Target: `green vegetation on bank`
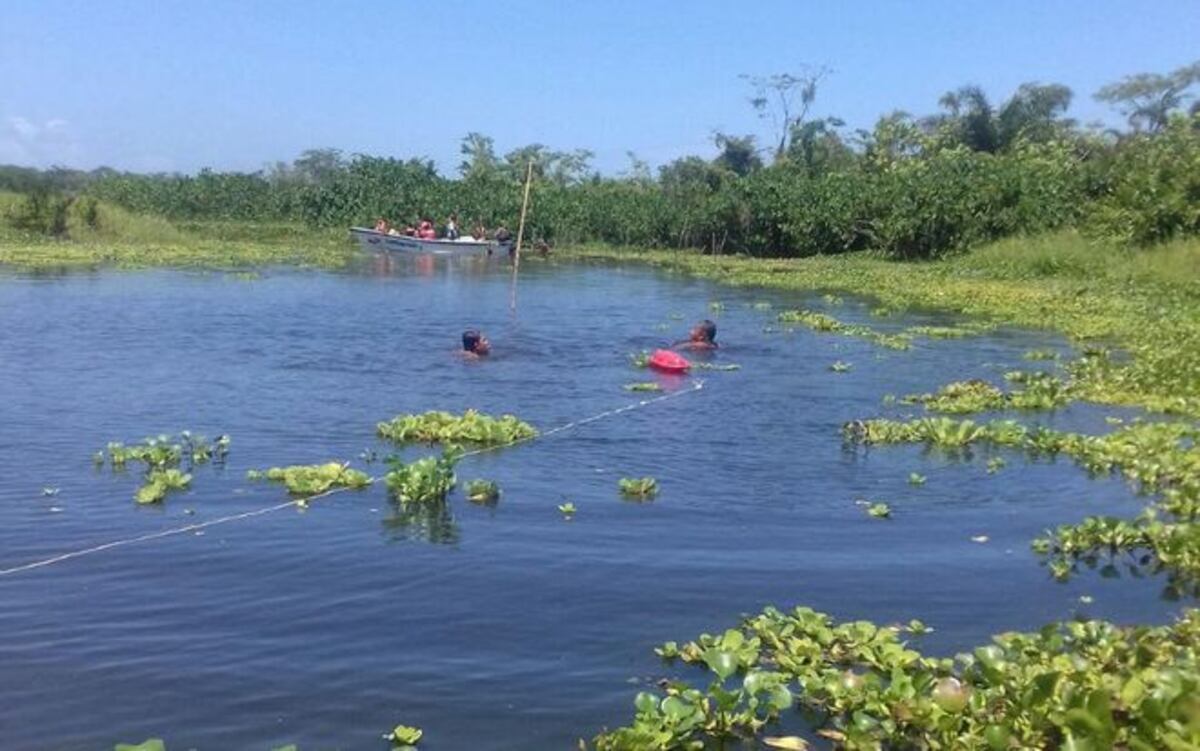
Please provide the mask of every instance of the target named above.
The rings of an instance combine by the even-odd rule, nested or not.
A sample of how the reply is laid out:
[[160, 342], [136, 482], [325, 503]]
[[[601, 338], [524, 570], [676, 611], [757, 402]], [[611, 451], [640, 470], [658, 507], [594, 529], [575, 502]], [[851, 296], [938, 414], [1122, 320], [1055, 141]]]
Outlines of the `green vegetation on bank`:
[[[798, 259], [759, 259], [589, 245], [567, 250], [559, 255], [574, 260], [637, 262], [735, 285], [794, 290], [834, 290], [869, 295], [886, 311], [925, 309], [958, 313], [988, 322], [1058, 330], [1088, 347], [1084, 356], [1067, 366], [1072, 397], [1104, 403], [1143, 406], [1153, 410], [1200, 416], [1200, 251], [1200, 240], [1180, 240], [1140, 251], [1066, 232], [1004, 240], [936, 262], [900, 263], [866, 253]], [[820, 330], [881, 338], [870, 326], [847, 327], [832, 317], [797, 314], [793, 320]]]
[[[705, 634], [683, 646], [667, 642], [655, 652], [707, 669], [711, 682], [703, 691], [683, 682], [669, 682], [663, 695], [642, 691], [634, 701], [636, 713], [630, 725], [602, 733], [591, 744], [598, 751], [697, 751], [755, 735], [795, 705], [811, 711], [820, 736], [845, 749], [979, 750], [1032, 749], [1195, 749], [1200, 742], [1200, 613], [1192, 611], [1170, 626], [1122, 628], [1094, 620], [1051, 625], [1033, 633], [1007, 633], [996, 636], [992, 643], [951, 659], [924, 656], [900, 637], [904, 631], [915, 637], [928, 630], [923, 624], [880, 627], [865, 621], [836, 623], [828, 616], [803, 607], [787, 613], [769, 607], [719, 636]], [[773, 739], [767, 744], [777, 748], [808, 749], [806, 740], [793, 736]]]
[[474, 132], [464, 137], [458, 177], [440, 175], [430, 160], [387, 158], [320, 148], [253, 174], [204, 170], [195, 175], [140, 175], [103, 168], [90, 172], [0, 167], [0, 188], [25, 195], [5, 223], [23, 231], [60, 238], [99, 217], [98, 201], [174, 221], [285, 222], [338, 230], [384, 217], [398, 224], [458, 215], [465, 230], [516, 224], [526, 169], [535, 176], [526, 237], [566, 244], [589, 242], [768, 256], [801, 256], [871, 250], [896, 258], [934, 258], [1001, 238], [1068, 228], [1124, 244], [1148, 245], [1200, 233], [1200, 106], [1187, 107], [1200, 80], [1200, 61], [1165, 74], [1139, 74], [1103, 88], [1095, 96], [1131, 116], [1129, 132], [1085, 128], [1066, 115], [1074, 94], [1063, 85], [1025, 83], [999, 104], [974, 85], [947, 92], [938, 102], [941, 111], [920, 118], [895, 112], [881, 116], [872, 128], [850, 131], [836, 115], [815, 116], [823, 70], [750, 79], [757, 113], [778, 124], [775, 149], [760, 149], [754, 136], [715, 134], [716, 157], [683, 156], [653, 172], [639, 159], [621, 176], [605, 177], [592, 170], [588, 150], [563, 152], [535, 143], [498, 156], [491, 138]]
[[40, 198], [0, 192], [0, 266], [29, 269], [44, 269], [103, 266], [123, 268], [169, 267], [192, 268], [247, 268], [269, 266], [295, 266], [337, 269], [351, 264], [358, 250], [346, 240], [345, 231], [317, 230], [294, 223], [274, 222], [193, 221], [176, 222], [155, 216], [136, 214], [111, 203], [93, 198], [45, 195]]

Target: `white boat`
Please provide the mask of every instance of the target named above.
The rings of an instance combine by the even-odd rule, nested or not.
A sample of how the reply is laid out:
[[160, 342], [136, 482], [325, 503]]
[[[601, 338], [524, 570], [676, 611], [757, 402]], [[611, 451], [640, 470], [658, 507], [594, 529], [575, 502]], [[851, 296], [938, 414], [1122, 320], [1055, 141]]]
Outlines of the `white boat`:
[[415, 253], [425, 253], [459, 255], [485, 254], [495, 248], [495, 243], [464, 238], [455, 240], [443, 239], [424, 239], [411, 236], [390, 234], [363, 227], [352, 227], [349, 233], [367, 249]]

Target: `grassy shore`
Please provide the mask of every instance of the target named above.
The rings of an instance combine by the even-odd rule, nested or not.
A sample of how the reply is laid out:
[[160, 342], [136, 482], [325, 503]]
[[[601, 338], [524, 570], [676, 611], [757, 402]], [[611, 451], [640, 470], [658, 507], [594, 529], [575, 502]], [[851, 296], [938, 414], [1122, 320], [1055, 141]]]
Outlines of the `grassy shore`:
[[343, 230], [316, 231], [297, 224], [245, 222], [194, 222], [174, 223], [159, 217], [136, 215], [102, 201], [95, 206], [95, 216], [87, 223], [76, 209], [68, 213], [64, 235], [54, 238], [40, 232], [21, 229], [17, 218], [23, 198], [12, 193], [0, 193], [0, 267], [30, 270], [67, 269], [105, 266], [123, 268], [168, 267], [191, 268], [239, 268], [282, 265], [336, 269], [349, 265], [358, 252]]
[[1112, 357], [1094, 357], [1074, 371], [1076, 394], [1091, 401], [1142, 406], [1155, 410], [1200, 417], [1200, 241], [1188, 240], [1145, 250], [1132, 250], [1065, 233], [1031, 238], [1012, 238], [939, 262], [895, 262], [864, 254], [788, 259], [765, 259], [591, 246], [570, 248], [559, 254], [567, 259], [642, 263], [736, 285], [782, 289], [839, 291], [866, 295], [878, 300], [880, 313], [916, 308], [944, 310], [1012, 325], [1059, 330], [1080, 344], [1117, 350]]

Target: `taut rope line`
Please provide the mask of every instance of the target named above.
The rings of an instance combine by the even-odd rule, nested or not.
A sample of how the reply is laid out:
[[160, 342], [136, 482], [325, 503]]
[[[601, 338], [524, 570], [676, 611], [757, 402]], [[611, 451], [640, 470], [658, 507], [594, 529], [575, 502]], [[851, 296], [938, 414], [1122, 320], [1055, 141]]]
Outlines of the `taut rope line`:
[[[208, 528], [265, 515], [277, 511], [310, 503], [349, 490], [349, 488], [334, 488], [312, 496], [294, 499], [269, 506], [213, 519], [108, 542], [59, 554], [53, 556], [0, 570], [0, 577], [13, 575], [125, 546], [204, 530]], [[536, 435], [506, 444], [485, 447], [464, 453], [463, 458], [542, 439], [607, 418], [657, 403], [700, 391], [703, 387], [703, 381], [695, 381], [690, 388], [635, 402], [585, 418], [567, 423]]]

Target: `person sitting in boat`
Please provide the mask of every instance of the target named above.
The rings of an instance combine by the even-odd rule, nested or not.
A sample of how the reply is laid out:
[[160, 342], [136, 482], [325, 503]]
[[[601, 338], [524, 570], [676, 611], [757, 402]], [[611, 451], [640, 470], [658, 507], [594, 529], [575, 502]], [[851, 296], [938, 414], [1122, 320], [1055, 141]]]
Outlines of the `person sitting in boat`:
[[490, 350], [490, 344], [486, 337], [479, 331], [475, 329], [469, 329], [462, 334], [462, 348], [464, 356], [472, 358], [476, 358], [489, 355]]
[[404, 236], [413, 237], [417, 236], [417, 230], [411, 222], [406, 224], [403, 234]]
[[495, 231], [494, 238], [499, 248], [507, 252], [510, 257], [514, 255], [515, 251], [515, 247], [513, 244], [511, 234], [504, 225], [500, 225]]
[[673, 346], [694, 351], [710, 351], [720, 348], [715, 341], [717, 330], [716, 325], [713, 321], [705, 319], [692, 328], [688, 340], [677, 342]]
[[389, 230], [389, 224], [387, 220], [383, 218], [379, 218], [376, 222], [374, 228], [375, 231], [381, 233], [387, 233]]
[[418, 231], [418, 236], [422, 239], [426, 239], [430, 240], [437, 239], [437, 234], [432, 221], [428, 219], [424, 219], [420, 223]]
[[446, 223], [445, 239], [453, 241], [453, 240], [459, 240], [460, 234], [458, 227], [457, 216], [455, 213], [451, 213]]
[[472, 235], [475, 240], [480, 241], [485, 241], [487, 238], [487, 233], [486, 228], [482, 221], [477, 221], [472, 230]]

